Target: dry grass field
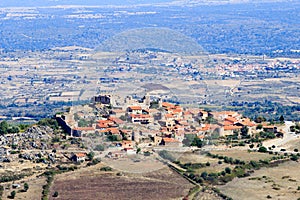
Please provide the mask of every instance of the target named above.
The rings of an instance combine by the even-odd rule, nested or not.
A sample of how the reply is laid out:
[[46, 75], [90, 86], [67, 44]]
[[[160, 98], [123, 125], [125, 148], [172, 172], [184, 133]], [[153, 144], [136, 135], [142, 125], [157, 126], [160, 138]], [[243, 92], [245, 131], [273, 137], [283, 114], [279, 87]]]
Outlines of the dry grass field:
[[86, 199], [84, 200], [104, 199], [108, 200], [113, 199], [131, 200], [138, 199], [143, 199], [147, 200], [154, 199], [181, 199], [188, 194], [189, 190], [193, 185], [179, 175], [167, 168], [160, 169], [159, 171], [154, 171], [147, 173], [122, 173], [122, 175], [118, 176], [116, 171], [110, 172], [103, 172], [99, 170], [103, 164], [99, 164], [92, 167], [81, 169], [77, 171], [56, 175], [53, 185], [52, 185], [50, 194], [53, 194], [57, 190], [59, 195], [57, 198], [50, 197], [50, 199], [61, 200]]
[[153, 157], [143, 157], [134, 155], [130, 157], [132, 158], [120, 158], [115, 160], [109, 159], [103, 159], [104, 162], [114, 169], [119, 171], [131, 173], [145, 173], [159, 170], [166, 167], [165, 166], [165, 165], [160, 162]]
[[223, 155], [223, 156], [232, 157], [234, 159], [239, 159], [245, 161], [252, 161], [250, 160], [257, 161], [267, 159], [273, 157], [273, 155], [268, 154], [264, 153], [254, 152], [249, 152], [245, 150], [238, 151], [236, 150], [231, 150], [229, 151], [214, 151], [210, 153], [214, 154]]
[[[14, 183], [19, 184], [20, 184], [21, 187], [16, 189], [13, 189], [11, 185], [12, 183], [8, 183], [4, 184], [3, 185], [5, 189], [3, 194], [2, 199], [5, 200], [9, 199], [8, 197], [13, 190], [15, 190], [17, 193], [14, 199], [19, 200], [32, 200], [41, 199], [42, 195], [42, 186], [45, 185], [46, 181], [46, 178], [44, 177], [37, 178], [34, 176], [30, 176], [32, 177], [27, 177], [20, 181], [15, 181]], [[29, 187], [28, 191], [26, 192], [21, 192], [21, 191], [23, 188], [25, 182], [28, 183]]]
[[195, 170], [196, 175], [197, 174], [200, 174], [205, 171], [209, 173], [213, 173], [222, 171], [227, 167], [233, 168], [232, 167], [234, 166], [223, 162], [220, 164], [218, 163], [219, 159], [215, 159], [198, 153], [191, 153], [187, 152], [182, 154], [178, 158], [179, 161], [184, 164], [187, 163], [202, 163], [204, 164], [208, 162], [210, 163], [210, 165], [206, 167], [206, 166]]
[[267, 199], [267, 197], [271, 199], [290, 200], [297, 200], [300, 196], [300, 190], [297, 189], [300, 185], [300, 174], [299, 169], [300, 165], [298, 162], [294, 162], [290, 161], [273, 168], [263, 168], [253, 173], [250, 177], [235, 179], [227, 184], [219, 187], [220, 191], [234, 199], [243, 200], [260, 200]]
[[300, 138], [297, 138], [293, 140], [286, 143], [285, 146], [288, 151], [294, 151], [296, 149], [300, 150]]

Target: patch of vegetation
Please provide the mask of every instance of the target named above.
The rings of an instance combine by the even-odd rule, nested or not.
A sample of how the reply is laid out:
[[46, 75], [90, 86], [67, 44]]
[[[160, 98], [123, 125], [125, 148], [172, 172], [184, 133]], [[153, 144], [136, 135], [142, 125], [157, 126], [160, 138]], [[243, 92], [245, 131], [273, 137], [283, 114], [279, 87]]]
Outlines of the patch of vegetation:
[[111, 142], [115, 141], [119, 141], [120, 140], [118, 136], [116, 135], [108, 135], [107, 137], [108, 141], [112, 141]]
[[63, 173], [64, 172], [73, 171], [79, 168], [76, 167], [78, 166], [65, 166], [57, 165], [56, 167], [59, 171]]
[[93, 124], [92, 123], [91, 121], [88, 121], [84, 119], [79, 119], [78, 123], [78, 127], [89, 127]]
[[49, 118], [43, 118], [45, 119], [41, 119], [38, 123], [38, 125], [43, 126], [47, 126], [53, 129], [54, 130], [60, 129], [59, 128], [59, 126], [57, 121], [55, 120], [57, 119]]
[[185, 146], [197, 146], [199, 148], [203, 147], [203, 141], [201, 140], [193, 134], [185, 134], [185, 136], [182, 142]]
[[100, 171], [112, 171], [112, 168], [108, 166], [104, 167], [102, 167], [101, 166]]
[[186, 169], [192, 171], [196, 169], [202, 168], [208, 166], [207, 163], [187, 163], [183, 164], [179, 161], [174, 161], [172, 162], [180, 166], [181, 168]]
[[44, 200], [48, 200], [48, 198], [50, 187], [54, 179], [54, 175], [57, 173], [54, 171], [48, 171], [44, 172], [44, 174], [46, 177], [47, 178], [46, 183], [43, 187], [42, 196], [42, 198], [40, 199]]
[[19, 133], [20, 129], [19, 127], [11, 124], [8, 124], [8, 122], [4, 120], [5, 121], [1, 121], [0, 124], [0, 135], [2, 135], [10, 133]]
[[0, 200], [2, 200], [3, 192], [4, 194], [4, 189], [3, 185], [0, 185]]
[[28, 183], [24, 183], [24, 187], [22, 191], [23, 192], [27, 192], [29, 188], [29, 184]]
[[1, 183], [6, 182], [14, 181], [22, 179], [27, 176], [30, 176], [34, 173], [22, 173], [20, 174], [4, 175], [0, 177], [0, 181]]
[[54, 197], [58, 197], [58, 191], [55, 191], [53, 195], [51, 196]]
[[104, 151], [105, 149], [104, 145], [100, 144], [99, 144], [95, 146], [94, 150], [97, 151]]
[[93, 161], [87, 163], [87, 166], [90, 166], [95, 165], [101, 162], [101, 159], [99, 158], [95, 159], [91, 160]]
[[271, 132], [267, 132], [261, 131], [259, 134], [260, 137], [266, 139], [273, 139], [277, 136], [275, 134]]
[[14, 190], [13, 190], [8, 197], [10, 199], [14, 199], [16, 195], [16, 191]]
[[258, 152], [264, 153], [268, 152], [268, 149], [266, 147], [262, 146], [260, 146], [258, 150]]
[[172, 162], [176, 160], [168, 151], [164, 150], [160, 151], [157, 153], [163, 158]]

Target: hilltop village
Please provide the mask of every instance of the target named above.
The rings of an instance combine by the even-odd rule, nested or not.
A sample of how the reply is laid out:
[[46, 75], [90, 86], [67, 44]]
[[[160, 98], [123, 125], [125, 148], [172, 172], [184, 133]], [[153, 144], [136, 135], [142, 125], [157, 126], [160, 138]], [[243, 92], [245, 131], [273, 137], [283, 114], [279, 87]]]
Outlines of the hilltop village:
[[[255, 143], [259, 145], [266, 139], [282, 138], [292, 131], [299, 132], [296, 124], [283, 124], [285, 123], [273, 124], [260, 117], [254, 121], [234, 111], [210, 111], [197, 108], [187, 107], [174, 103], [164, 101], [162, 97], [146, 94], [142, 99], [129, 96], [123, 99], [117, 95], [102, 95], [94, 96], [88, 104], [69, 107], [66, 112], [59, 113], [52, 119], [45, 119], [34, 125], [19, 131], [0, 135], [1, 148], [0, 157], [1, 161], [16, 161], [23, 159], [46, 164], [51, 166], [60, 162], [65, 163], [89, 160], [87, 155], [92, 152], [96, 159], [106, 157], [113, 158], [124, 157], [141, 153], [146, 153], [164, 150], [173, 151], [187, 151], [210, 148], [227, 149], [237, 146], [247, 148], [253, 148]], [[8, 130], [14, 129], [6, 125]], [[4, 127], [4, 122], [1, 122], [1, 127]]]
[[[153, 148], [160, 149], [168, 149], [179, 150], [191, 146], [200, 147], [213, 144], [207, 138], [218, 138], [235, 137], [239, 139], [249, 137], [259, 132], [256, 129], [256, 123], [236, 112], [232, 111], [210, 112], [197, 108], [186, 108], [180, 105], [167, 102], [164, 102], [161, 98], [153, 97], [148, 94], [141, 99], [135, 99], [130, 96], [126, 97], [123, 101], [119, 97], [111, 95], [101, 95], [93, 97], [90, 104], [71, 107], [68, 112], [56, 115], [57, 121], [70, 136], [82, 138], [104, 138], [100, 144], [103, 148], [112, 147], [111, 142], [118, 148], [111, 148], [110, 155], [121, 156], [128, 154], [136, 153], [141, 150], [148, 151]], [[276, 127], [265, 124], [262, 128], [273, 133], [277, 132]], [[97, 146], [96, 141], [90, 146]], [[191, 141], [187, 140], [187, 136], [193, 139]], [[199, 141], [196, 145], [194, 141]]]

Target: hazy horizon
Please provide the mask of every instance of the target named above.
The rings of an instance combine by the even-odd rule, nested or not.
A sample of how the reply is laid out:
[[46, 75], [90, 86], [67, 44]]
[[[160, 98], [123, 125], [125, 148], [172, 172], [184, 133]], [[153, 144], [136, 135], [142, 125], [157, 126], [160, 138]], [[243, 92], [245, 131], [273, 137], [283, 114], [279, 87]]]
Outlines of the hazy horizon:
[[153, 0], [149, 1], [145, 0], [134, 0], [136, 1], [130, 0], [107, 0], [104, 2], [102, 1], [100, 2], [96, 0], [40, 0], [17, 0], [19, 1], [13, 0], [15, 1], [4, 1], [0, 2], [0, 7], [27, 7], [46, 6], [69, 5], [77, 5], [100, 6], [104, 6], [111, 5], [120, 6], [124, 6], [128, 5], [128, 6], [144, 4], [152, 5], [156, 4], [167, 5], [186, 5], [209, 4], [222, 4], [251, 3], [265, 3], [288, 2], [298, 2], [295, 0], [260, 0], [262, 1], [254, 0], [253, 1], [247, 0], [221, 0], [217, 1], [203, 0], [198, 0], [194, 1], [188, 0]]

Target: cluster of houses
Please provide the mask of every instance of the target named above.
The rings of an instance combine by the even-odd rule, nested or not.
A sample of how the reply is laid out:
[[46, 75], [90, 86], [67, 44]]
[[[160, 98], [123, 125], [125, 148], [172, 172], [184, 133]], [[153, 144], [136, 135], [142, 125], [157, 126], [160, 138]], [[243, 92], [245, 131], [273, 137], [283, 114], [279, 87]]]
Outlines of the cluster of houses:
[[[244, 118], [241, 114], [232, 111], [212, 112], [208, 112], [198, 108], [185, 108], [180, 105], [168, 102], [164, 102], [159, 98], [155, 99], [147, 95], [140, 99], [135, 99], [132, 97], [126, 97], [122, 103], [114, 104], [113, 95], [101, 95], [93, 98], [91, 103], [87, 105], [70, 109], [68, 113], [56, 116], [59, 123], [74, 137], [84, 137], [90, 134], [94, 134], [102, 136], [113, 136], [116, 145], [127, 152], [131, 152], [138, 145], [139, 147], [154, 146], [177, 147], [181, 147], [186, 134], [192, 134], [202, 139], [214, 133], [224, 137], [229, 135], [240, 134], [243, 127], [247, 127], [248, 134], [252, 135], [255, 131], [256, 124], [248, 118]], [[91, 121], [90, 126], [80, 127], [78, 121], [83, 120]], [[213, 123], [208, 119], [214, 119]]]
[[[216, 135], [222, 137], [245, 134], [245, 130], [250, 135], [257, 133], [257, 124], [238, 113], [233, 111], [210, 112], [197, 108], [183, 107], [178, 104], [163, 101], [159, 98], [154, 98], [148, 95], [139, 100], [132, 97], [126, 97], [123, 101], [116, 104], [111, 95], [100, 96], [92, 98], [91, 104], [71, 107], [69, 111], [56, 116], [58, 123], [69, 133], [69, 137], [78, 138], [84, 138], [88, 136], [99, 138], [104, 142], [110, 151], [106, 156], [111, 157], [119, 157], [130, 154], [135, 154], [138, 148], [141, 148], [144, 152], [152, 148], [171, 148], [182, 149], [185, 135], [193, 135], [203, 140], [208, 136]], [[0, 136], [0, 161], [8, 158], [13, 144], [22, 149], [39, 149], [42, 151], [50, 147], [48, 143], [43, 141], [48, 141], [52, 132], [49, 127], [43, 127], [33, 126], [24, 133], [20, 133], [13, 137], [7, 136]], [[81, 162], [86, 159], [87, 155], [85, 150], [77, 150], [77, 152], [72, 154], [71, 159], [76, 162]], [[276, 133], [277, 127], [264, 124], [261, 130]], [[53, 146], [59, 144], [52, 144], [51, 148], [61, 148]]]

